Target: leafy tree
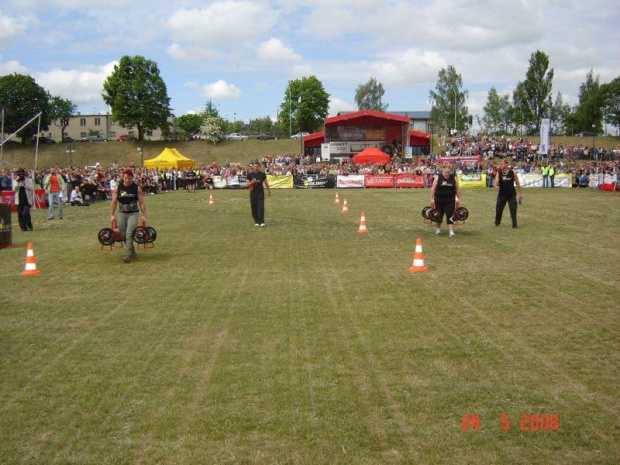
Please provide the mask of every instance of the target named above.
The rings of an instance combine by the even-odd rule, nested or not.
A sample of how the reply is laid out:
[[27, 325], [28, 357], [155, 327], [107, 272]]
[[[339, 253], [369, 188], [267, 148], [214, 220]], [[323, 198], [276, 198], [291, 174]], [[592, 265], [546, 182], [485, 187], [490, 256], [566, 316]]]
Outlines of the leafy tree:
[[[49, 94], [43, 87], [39, 86], [31, 76], [14, 73], [0, 77], [0, 108], [5, 109], [4, 131], [9, 134], [16, 131], [29, 120], [41, 112], [41, 130], [47, 130], [51, 121], [50, 112], [50, 98]], [[35, 120], [19, 134], [24, 144], [27, 138], [37, 134], [37, 121]]]
[[603, 113], [602, 109], [603, 105], [603, 96], [601, 90], [600, 80], [599, 76], [594, 77], [592, 69], [586, 74], [586, 81], [580, 85], [579, 92], [579, 102], [576, 109], [578, 127], [577, 131], [592, 131], [594, 126], [594, 131], [601, 132], [602, 128]]
[[563, 97], [560, 91], [557, 93], [555, 101], [552, 106], [550, 115], [552, 128], [555, 134], [564, 134], [568, 133], [568, 128], [567, 119], [571, 112], [571, 106], [563, 101]]
[[463, 130], [467, 129], [469, 123], [468, 108], [465, 103], [468, 96], [468, 90], [461, 90], [462, 86], [462, 77], [452, 65], [445, 69], [441, 69], [438, 74], [438, 80], [436, 84], [435, 91], [430, 90], [430, 98], [433, 103], [431, 114], [431, 118], [435, 124], [446, 129], [446, 131], [450, 129]]
[[494, 87], [492, 87], [489, 92], [487, 99], [487, 103], [483, 108], [485, 116], [482, 119], [483, 127], [490, 133], [495, 133], [499, 131], [503, 133], [507, 132], [512, 118], [509, 98], [507, 95], [503, 96], [499, 95]]
[[211, 100], [210, 100], [206, 102], [204, 112], [203, 110], [202, 115], [205, 117], [214, 117], [218, 118], [220, 117], [219, 110], [218, 110], [216, 105], [213, 104]]
[[177, 118], [176, 122], [177, 126], [182, 132], [184, 136], [189, 136], [194, 135], [200, 133], [204, 118], [202, 115], [194, 114], [187, 114], [181, 116]]
[[549, 97], [551, 95], [554, 70], [549, 68], [549, 58], [543, 51], [536, 51], [531, 55], [525, 80], [518, 83], [513, 96], [515, 106], [519, 107], [525, 118], [525, 123], [539, 130], [541, 119], [549, 115], [550, 110]]
[[603, 85], [601, 91], [602, 95], [603, 113], [606, 122], [616, 127], [620, 127], [620, 76], [614, 79], [610, 82]]
[[167, 119], [171, 112], [167, 90], [156, 63], [141, 56], [123, 56], [111, 75], [107, 78], [103, 85], [104, 91], [102, 95], [103, 99], [112, 109], [112, 118], [124, 127], [129, 128], [136, 127], [138, 131], [138, 139], [143, 141], [145, 133], [158, 128], [165, 130], [169, 125]]
[[258, 119], [250, 120], [249, 124], [251, 133], [273, 133], [273, 122], [269, 116], [265, 116]]
[[281, 110], [279, 114], [279, 124], [283, 133], [290, 134], [301, 131], [314, 132], [320, 129], [323, 125], [323, 120], [327, 115], [329, 104], [329, 94], [325, 91], [321, 82], [314, 76], [310, 76], [290, 81], [285, 93], [284, 100], [280, 106]]
[[382, 84], [377, 81], [373, 76], [367, 83], [358, 86], [355, 92], [355, 100], [359, 110], [370, 110], [384, 112], [388, 109], [389, 104], [383, 104], [382, 99], [385, 92]]
[[214, 144], [218, 143], [222, 138], [223, 134], [222, 129], [222, 119], [215, 117], [212, 116], [204, 118], [203, 123], [201, 129], [201, 133], [206, 139]]
[[71, 100], [62, 98], [58, 96], [54, 96], [51, 100], [50, 107], [50, 116], [53, 123], [55, 125], [61, 129], [61, 138], [64, 137], [66, 128], [69, 126], [71, 119], [76, 113], [77, 107]]

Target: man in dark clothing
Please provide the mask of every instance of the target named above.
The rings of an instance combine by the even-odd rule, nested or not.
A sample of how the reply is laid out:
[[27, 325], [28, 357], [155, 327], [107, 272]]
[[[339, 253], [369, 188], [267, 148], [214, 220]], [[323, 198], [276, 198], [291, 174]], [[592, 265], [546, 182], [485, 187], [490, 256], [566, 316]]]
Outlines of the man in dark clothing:
[[247, 184], [250, 190], [250, 199], [252, 215], [255, 222], [255, 227], [265, 227], [264, 218], [264, 191], [263, 184], [267, 189], [268, 195], [271, 196], [270, 186], [269, 185], [265, 173], [260, 171], [258, 164], [254, 164], [251, 172], [247, 176]]
[[496, 227], [500, 225], [502, 216], [506, 203], [508, 203], [512, 222], [512, 228], [517, 229], [517, 195], [516, 188], [519, 192], [519, 202], [522, 198], [522, 190], [518, 179], [513, 170], [510, 169], [506, 160], [501, 160], [500, 169], [495, 176], [494, 187], [498, 190], [498, 194], [496, 206], [496, 215], [494, 223]]

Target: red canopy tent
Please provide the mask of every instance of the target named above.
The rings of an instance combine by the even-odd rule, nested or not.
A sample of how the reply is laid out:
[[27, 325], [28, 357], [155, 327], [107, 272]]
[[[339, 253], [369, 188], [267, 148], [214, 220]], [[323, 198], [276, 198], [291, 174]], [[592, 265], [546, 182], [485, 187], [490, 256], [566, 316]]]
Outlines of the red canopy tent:
[[382, 164], [386, 164], [390, 162], [390, 156], [386, 154], [377, 148], [371, 147], [365, 149], [352, 157], [355, 164], [366, 164], [371, 163]]

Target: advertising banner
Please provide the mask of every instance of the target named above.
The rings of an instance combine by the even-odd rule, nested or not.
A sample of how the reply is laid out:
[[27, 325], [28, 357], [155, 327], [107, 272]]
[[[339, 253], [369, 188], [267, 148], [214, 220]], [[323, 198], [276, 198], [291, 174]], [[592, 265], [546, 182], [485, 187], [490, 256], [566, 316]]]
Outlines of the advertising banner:
[[346, 176], [342, 175], [337, 175], [337, 188], [364, 188], [364, 175], [350, 175]]
[[330, 155], [347, 154], [354, 154], [362, 151], [367, 148], [372, 147], [379, 148], [384, 145], [384, 141], [370, 141], [365, 141], [341, 142], [330, 142], [329, 145]]
[[[44, 189], [35, 189], [34, 194], [34, 202], [36, 204], [31, 207], [37, 209], [42, 209], [47, 208], [47, 196]], [[8, 204], [11, 208], [11, 212], [17, 212], [17, 207], [15, 203], [15, 192], [11, 190], [12, 191], [2, 191], [1, 194], [0, 203]]]
[[424, 175], [418, 175], [406, 173], [396, 174], [396, 183], [395, 187], [400, 188], [425, 188], [424, 179]]
[[2, 194], [1, 199], [2, 203], [10, 206], [11, 212], [16, 212], [17, 210], [15, 203], [15, 192], [11, 190], [12, 191], [2, 191], [1, 194]]
[[394, 176], [390, 174], [366, 174], [365, 183], [365, 188], [394, 188]]
[[228, 176], [226, 180], [227, 188], [236, 189], [246, 189], [247, 187], [247, 180], [245, 176], [241, 176], [236, 175], [232, 176]]
[[440, 156], [436, 158], [437, 163], [445, 163], [468, 162], [477, 162], [481, 160], [481, 156], [458, 156], [450, 157], [444, 156]]
[[609, 184], [617, 182], [617, 175], [602, 174], [598, 174], [594, 173], [589, 176], [589, 187], [596, 188], [603, 184]]
[[214, 176], [212, 177], [213, 181], [213, 187], [217, 189], [222, 189], [227, 187], [227, 181], [225, 177], [221, 176]]
[[550, 118], [544, 118], [541, 120], [540, 135], [540, 145], [538, 153], [542, 155], [547, 155], [548, 153], [549, 142], [550, 122]]
[[310, 189], [317, 188], [335, 188], [335, 178], [330, 176], [308, 175], [304, 175], [302, 176], [294, 176], [294, 188]]
[[[518, 178], [520, 183], [523, 188], [542, 188], [543, 184], [542, 175], [533, 173], [521, 174], [523, 173], [517, 173]], [[554, 178], [554, 186], [562, 188], [572, 188], [572, 174], [556, 174]]]
[[460, 187], [465, 188], [485, 188], [487, 180], [487, 175], [483, 173], [484, 174], [466, 174], [468, 175], [458, 174], [457, 178]]
[[330, 144], [326, 143], [322, 143], [324, 144], [321, 144], [321, 159], [325, 161], [329, 161], [330, 159]]
[[294, 187], [293, 176], [291, 175], [267, 175], [267, 181], [272, 189], [288, 189]]

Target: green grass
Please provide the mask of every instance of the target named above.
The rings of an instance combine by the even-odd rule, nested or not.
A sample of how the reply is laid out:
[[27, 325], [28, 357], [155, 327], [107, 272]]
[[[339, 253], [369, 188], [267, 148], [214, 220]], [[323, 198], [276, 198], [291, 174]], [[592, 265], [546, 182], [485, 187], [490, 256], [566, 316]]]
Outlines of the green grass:
[[[487, 189], [462, 192], [471, 217], [452, 239], [423, 224], [420, 212], [427, 200], [428, 190], [341, 190], [352, 212], [344, 216], [333, 203], [334, 191], [278, 190], [267, 201], [267, 228], [254, 228], [246, 191], [214, 191], [215, 206], [206, 207], [207, 193], [172, 193], [147, 197], [150, 223], [159, 233], [154, 249], [139, 252], [139, 260], [128, 265], [121, 262], [122, 250], [101, 251], [95, 235], [107, 222], [108, 204], [66, 209], [66, 220], [47, 222], [44, 211], [35, 212], [35, 232], [23, 233], [14, 225], [14, 246], [1, 250], [0, 325], [0, 463], [179, 463], [293, 463], [300, 464], [449, 463], [619, 463], [620, 452], [618, 428], [619, 368], [619, 197], [590, 190], [527, 190], [518, 230], [492, 227], [495, 193]], [[559, 414], [560, 431], [519, 431], [520, 414]], [[39, 277], [22, 277], [27, 241], [34, 240]], [[417, 237], [422, 239], [428, 273], [409, 273]], [[468, 433], [461, 430], [462, 414], [478, 414], [483, 428]], [[370, 234], [356, 234], [360, 211], [365, 211]], [[511, 431], [500, 431], [500, 414], [510, 413]]]

